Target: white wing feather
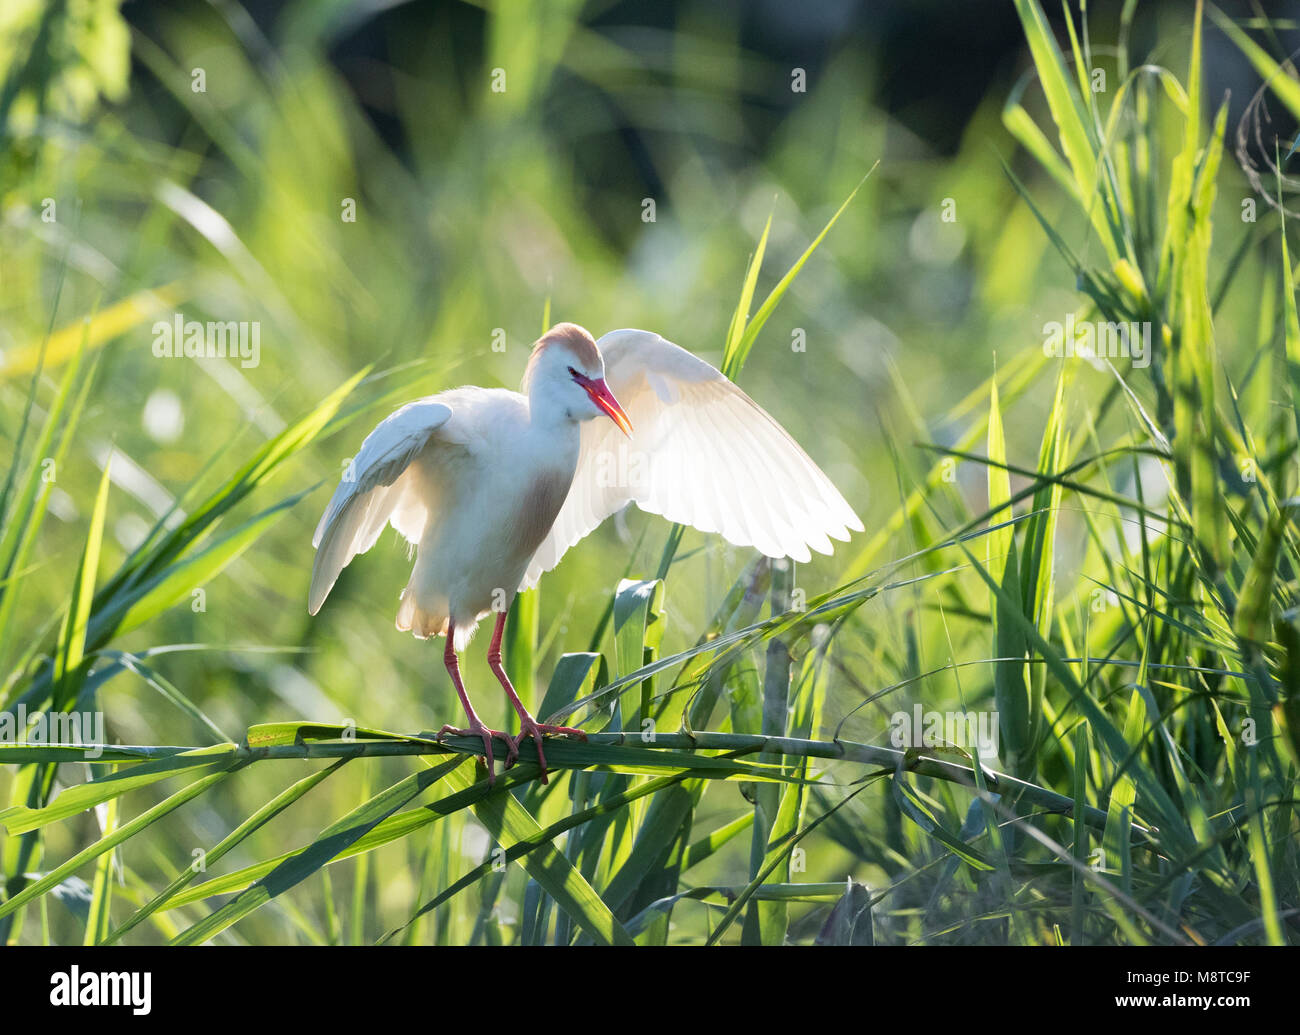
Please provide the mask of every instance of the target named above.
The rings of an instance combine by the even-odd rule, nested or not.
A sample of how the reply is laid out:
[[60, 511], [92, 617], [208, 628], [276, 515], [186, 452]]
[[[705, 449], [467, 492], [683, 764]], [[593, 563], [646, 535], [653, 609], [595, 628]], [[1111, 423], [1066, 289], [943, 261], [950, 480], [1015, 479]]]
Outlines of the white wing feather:
[[572, 486], [550, 533], [533, 558], [520, 588], [535, 586], [542, 573], [555, 567], [567, 550], [628, 502], [673, 521], [721, 535], [736, 546], [752, 546], [768, 556], [810, 560], [809, 548], [825, 554], [832, 553], [831, 538], [847, 542], [850, 531], [863, 531], [863, 524], [822, 471], [772, 417], [713, 366], [650, 331], [627, 329], [606, 333], [597, 343], [604, 357], [606, 381], [628, 415], [635, 430], [629, 441], [610, 420], [591, 420], [582, 425], [580, 457]]
[[427, 518], [421, 503], [419, 514], [409, 513], [418, 500], [405, 492], [408, 466], [452, 416], [452, 409], [438, 401], [420, 400], [404, 406], [385, 419], [368, 435], [330, 501], [314, 533], [313, 544], [316, 548], [309, 598], [309, 614], [316, 615], [344, 567], [358, 554], [370, 550], [389, 521], [408, 539], [418, 538]]

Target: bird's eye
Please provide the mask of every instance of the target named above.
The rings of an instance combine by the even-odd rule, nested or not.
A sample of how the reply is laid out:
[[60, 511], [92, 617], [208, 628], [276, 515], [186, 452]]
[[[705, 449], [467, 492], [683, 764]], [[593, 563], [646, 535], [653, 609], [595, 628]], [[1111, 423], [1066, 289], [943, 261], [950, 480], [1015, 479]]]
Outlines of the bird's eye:
[[583, 376], [570, 365], [567, 369], [573, 379], [577, 380]]

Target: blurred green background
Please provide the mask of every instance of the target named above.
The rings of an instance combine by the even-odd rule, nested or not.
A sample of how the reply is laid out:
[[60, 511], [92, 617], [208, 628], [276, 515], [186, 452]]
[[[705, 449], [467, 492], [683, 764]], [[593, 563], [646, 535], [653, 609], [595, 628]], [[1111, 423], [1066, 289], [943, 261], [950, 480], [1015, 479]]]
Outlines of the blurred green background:
[[[812, 597], [916, 548], [907, 526], [864, 551], [935, 457], [921, 443], [951, 444], [988, 402], [985, 382], [997, 368], [1041, 351], [1042, 327], [1078, 306], [1074, 278], [1002, 167], [1024, 178], [1053, 227], [1087, 260], [1101, 257], [1083, 216], [1002, 128], [1002, 107], [1030, 70], [1021, 24], [1009, 2], [614, 3], [172, 2], [8, 0], [0, 16], [0, 438], [14, 442], [43, 336], [55, 329], [36, 403], [38, 416], [89, 315], [111, 314], [90, 336], [100, 362], [85, 416], [58, 476], [4, 663], [57, 621], [73, 578], [102, 466], [115, 454], [101, 570], [111, 572], [194, 477], [217, 481], [363, 366], [377, 369], [355, 398], [378, 403], [295, 459], [259, 502], [318, 486], [214, 581], [116, 644], [127, 649], [198, 643], [152, 664], [234, 739], [251, 723], [305, 718], [411, 732], [458, 720], [458, 707], [435, 647], [392, 628], [408, 551], [392, 530], [346, 570], [319, 617], [306, 616], [312, 529], [344, 464], [368, 429], [398, 402], [462, 383], [515, 386], [545, 321], [574, 320], [594, 332], [645, 326], [718, 364], [747, 263], [770, 217], [759, 297], [789, 268], [876, 162], [880, 162], [767, 323], [738, 381], [813, 455], [865, 521], [868, 532], [794, 574]], [[602, 526], [542, 582], [532, 700], [538, 700], [560, 653], [584, 650], [621, 576], [653, 576], [669, 526], [631, 511]], [[866, 695], [950, 656], [989, 656], [978, 627], [929, 628], [919, 644], [916, 612], [934, 605], [918, 590], [869, 600], [839, 635], [819, 733], [828, 737]], [[291, 778], [286, 770], [259, 770], [166, 819], [127, 865], [156, 886]], [[667, 593], [662, 653], [691, 647], [753, 555], [688, 530]], [[345, 809], [411, 770], [409, 758], [353, 766], [238, 850], [229, 862], [242, 865], [308, 841]], [[129, 672], [99, 689], [111, 742], [196, 745], [210, 736]], [[155, 358], [151, 325], [180, 311], [187, 319], [260, 322], [260, 363]], [[415, 904], [427, 845], [401, 842], [380, 851], [362, 889], [368, 926], [343, 938], [368, 941], [404, 919]], [[328, 895], [319, 877], [223, 936], [255, 942], [328, 940]], [[1187, 3], [1139, 5], [1131, 49], [1184, 71], [1191, 32]], [[806, 880], [886, 882], [889, 859], [856, 859], [843, 838], [820, 831], [808, 840]], [[1233, 377], [1246, 370], [1263, 335], [1257, 297], [1242, 291], [1225, 299], [1219, 350]], [[841, 736], [884, 745], [893, 708], [956, 699], [947, 673], [847, 718]], [[1259, 81], [1225, 37], [1207, 28], [1206, 95], [1234, 88], [1231, 126]], [[1031, 467], [1053, 395], [1045, 380], [1005, 414], [1008, 453]], [[1236, 215], [1251, 188], [1230, 158], [1222, 169], [1216, 249], [1229, 255], [1248, 228]], [[482, 639], [468, 653], [466, 680], [485, 721], [506, 722], [506, 704], [482, 661]], [[1086, 527], [1067, 502], [1060, 519], [1058, 580], [1069, 585], [1084, 560]], [[1106, 371], [1082, 369], [1071, 384], [1065, 419], [1086, 434], [1080, 404], [1106, 389]], [[705, 830], [745, 806], [738, 784], [721, 784], [705, 798], [696, 822]], [[95, 821], [90, 814], [50, 831], [46, 855], [61, 860], [87, 840]], [[710, 880], [746, 883], [748, 837], [710, 861]], [[483, 859], [487, 838], [469, 821], [455, 827], [453, 871]], [[957, 464], [955, 488], [977, 514], [988, 494], [982, 467]], [[1121, 4], [1089, 4], [1091, 39], [1114, 43]], [[477, 902], [462, 895], [437, 936], [469, 939]], [[1260, 281], [1277, 242], [1245, 252], [1239, 281]], [[79, 938], [73, 915], [49, 914], [55, 941]], [[699, 937], [704, 913], [677, 913], [681, 941]], [[490, 922], [511, 929], [519, 903], [503, 895]], [[1041, 92], [1029, 84], [1023, 103], [1046, 124]], [[1115, 76], [1113, 47], [1099, 46], [1097, 64]], [[868, 793], [843, 814], [886, 807]], [[352, 868], [334, 867], [334, 893], [355, 878]]]

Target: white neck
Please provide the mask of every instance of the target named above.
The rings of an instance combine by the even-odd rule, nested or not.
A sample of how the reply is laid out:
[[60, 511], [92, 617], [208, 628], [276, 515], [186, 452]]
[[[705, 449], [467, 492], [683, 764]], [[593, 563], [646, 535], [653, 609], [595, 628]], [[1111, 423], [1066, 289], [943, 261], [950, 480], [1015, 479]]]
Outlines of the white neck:
[[581, 418], [570, 409], [572, 393], [560, 391], [553, 382], [540, 381], [531, 385], [528, 396], [531, 426], [541, 428], [570, 427], [576, 430]]

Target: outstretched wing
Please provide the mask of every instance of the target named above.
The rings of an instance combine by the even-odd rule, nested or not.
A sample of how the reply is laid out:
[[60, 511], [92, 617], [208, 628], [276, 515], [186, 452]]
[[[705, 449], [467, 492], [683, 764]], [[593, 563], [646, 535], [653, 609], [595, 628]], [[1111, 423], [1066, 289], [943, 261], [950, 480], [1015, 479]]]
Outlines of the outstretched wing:
[[427, 517], [422, 501], [412, 498], [408, 468], [414, 458], [425, 448], [453, 414], [448, 405], [426, 399], [408, 404], [385, 419], [367, 436], [331, 499], [315, 531], [312, 544], [316, 547], [309, 598], [309, 614], [316, 615], [344, 567], [358, 554], [369, 551], [390, 519], [406, 538], [417, 537]]
[[752, 546], [768, 556], [810, 560], [809, 548], [829, 555], [832, 537], [847, 542], [850, 531], [862, 531], [863, 524], [828, 478], [775, 420], [713, 366], [650, 331], [627, 329], [609, 332], [596, 342], [604, 357], [606, 380], [633, 423], [633, 436], [628, 440], [610, 420], [591, 420], [582, 425], [580, 457], [572, 487], [548, 537], [533, 557], [521, 588], [534, 586], [542, 573], [556, 566], [566, 551], [628, 502], [673, 521], [720, 535], [738, 546]]

